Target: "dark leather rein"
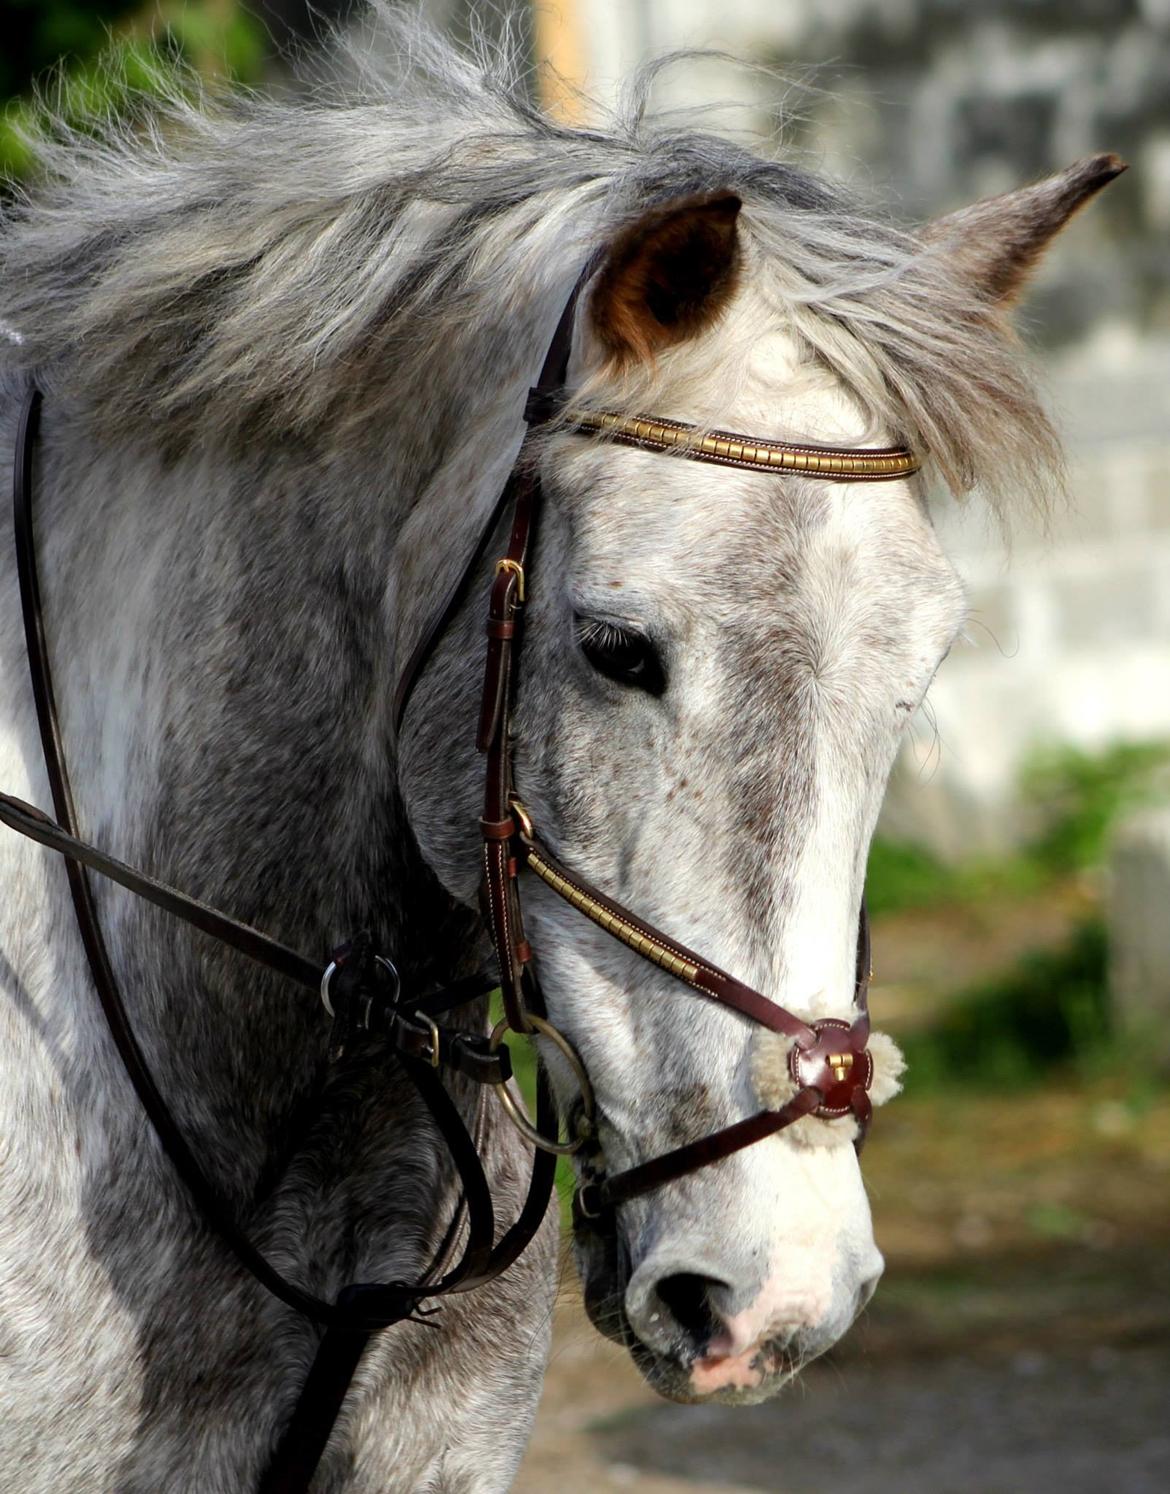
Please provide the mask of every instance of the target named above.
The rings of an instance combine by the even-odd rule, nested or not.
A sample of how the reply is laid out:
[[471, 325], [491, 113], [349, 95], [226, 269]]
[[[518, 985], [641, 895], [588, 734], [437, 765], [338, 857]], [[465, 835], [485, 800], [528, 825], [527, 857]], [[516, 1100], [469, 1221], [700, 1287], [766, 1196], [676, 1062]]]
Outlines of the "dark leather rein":
[[[363, 931], [339, 947], [324, 965], [82, 841], [57, 716], [36, 565], [33, 466], [42, 396], [31, 388], [20, 413], [13, 476], [15, 542], [27, 651], [40, 735], [56, 820], [15, 797], [0, 794], [0, 822], [62, 854], [87, 960], [114, 1044], [152, 1127], [204, 1219], [245, 1269], [275, 1297], [325, 1328], [305, 1386], [259, 1487], [260, 1494], [303, 1494], [309, 1485], [370, 1335], [403, 1320], [426, 1321], [429, 1301], [484, 1285], [509, 1268], [534, 1238], [548, 1208], [557, 1154], [594, 1146], [593, 1102], [586, 1071], [568, 1041], [547, 1020], [520, 914], [519, 873], [527, 870], [608, 933], [691, 989], [792, 1040], [791, 1071], [797, 1090], [794, 1099], [608, 1179], [595, 1172], [574, 1200], [578, 1225], [597, 1228], [618, 1204], [731, 1154], [809, 1115], [856, 1117], [859, 1142], [869, 1118], [868, 924], [861, 910], [854, 1020], [805, 1022], [643, 921], [563, 866], [539, 837], [515, 790], [509, 718], [515, 691], [529, 562], [542, 493], [532, 437], [547, 424], [723, 465], [857, 481], [887, 481], [918, 469], [906, 448], [853, 450], [797, 445], [718, 432], [700, 433], [678, 422], [564, 409], [565, 383], [577, 300], [591, 264], [565, 307], [525, 411], [528, 430], [511, 474], [455, 587], [430, 619], [399, 680], [394, 725], [399, 730], [414, 686], [468, 592], [504, 515], [509, 515], [508, 539], [493, 572], [487, 626], [488, 646], [478, 739], [487, 766], [483, 817], [485, 918], [496, 953], [506, 1017], [489, 1037], [446, 1028], [436, 1018], [484, 996], [498, 981], [486, 972], [424, 994], [403, 993], [396, 968]], [[240, 1229], [231, 1208], [205, 1175], [153, 1080], [130, 1024], [99, 923], [87, 871], [93, 870], [319, 996], [333, 1021], [328, 1057], [335, 1062], [354, 1044], [376, 1041], [393, 1049], [449, 1150], [463, 1195], [429, 1268], [418, 1283], [352, 1283], [330, 1303], [281, 1276]], [[489, 1185], [470, 1132], [439, 1076], [444, 1068], [493, 1087], [536, 1148], [528, 1193], [517, 1219], [498, 1239]], [[538, 1082], [536, 1126], [523, 1117], [506, 1086], [511, 1070], [502, 1034], [506, 1029], [549, 1037], [569, 1060], [583, 1092], [575, 1139], [554, 1140], [555, 1106], [543, 1072]], [[466, 1239], [459, 1262], [439, 1274], [466, 1216]]]
[[[260, 1485], [260, 1494], [301, 1494], [308, 1488], [366, 1344], [373, 1333], [404, 1320], [426, 1321], [426, 1301], [479, 1287], [509, 1268], [530, 1243], [546, 1214], [555, 1172], [555, 1157], [537, 1153], [523, 1210], [497, 1242], [490, 1188], [470, 1133], [439, 1075], [447, 1067], [480, 1084], [505, 1084], [511, 1073], [506, 1049], [491, 1050], [487, 1038], [439, 1026], [437, 1016], [483, 997], [497, 984], [486, 972], [422, 995], [404, 995], [393, 963], [374, 952], [364, 931], [336, 949], [326, 966], [81, 841], [56, 708], [35, 560], [33, 459], [41, 404], [40, 392], [32, 388], [25, 399], [18, 428], [13, 481], [15, 542], [28, 658], [43, 752], [57, 821], [16, 797], [0, 794], [0, 822], [63, 855], [76, 917], [95, 986], [117, 1052], [155, 1132], [206, 1223], [250, 1274], [279, 1300], [326, 1328], [301, 1396]], [[108, 878], [319, 996], [333, 1020], [327, 1053], [334, 1063], [355, 1043], [375, 1039], [393, 1047], [450, 1153], [461, 1183], [462, 1199], [428, 1270], [418, 1283], [350, 1283], [333, 1303], [315, 1296], [280, 1274], [239, 1228], [232, 1209], [206, 1176], [154, 1081], [130, 1024], [98, 919], [86, 868]], [[450, 1251], [466, 1213], [466, 1240], [461, 1258], [441, 1276], [436, 1275]], [[537, 1092], [543, 1127], [556, 1123], [551, 1094], [542, 1076]]]

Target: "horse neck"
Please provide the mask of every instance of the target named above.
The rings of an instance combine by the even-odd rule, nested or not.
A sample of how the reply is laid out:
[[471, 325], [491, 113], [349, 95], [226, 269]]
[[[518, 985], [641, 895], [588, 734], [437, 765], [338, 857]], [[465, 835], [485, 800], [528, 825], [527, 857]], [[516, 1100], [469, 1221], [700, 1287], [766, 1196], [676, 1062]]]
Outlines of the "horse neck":
[[[390, 725], [394, 654], [393, 559], [400, 514], [392, 485], [326, 455], [270, 452], [249, 462], [189, 457], [168, 463], [155, 453], [104, 448], [82, 413], [49, 397], [37, 470], [39, 555], [49, 639], [67, 754], [84, 835], [110, 851], [324, 961], [331, 947], [359, 927], [369, 927], [414, 990], [456, 976], [477, 963], [476, 919], [444, 893], [418, 856], [398, 795]], [[218, 1133], [230, 1115], [234, 1145], [220, 1148], [224, 1187], [251, 1186], [273, 1164], [269, 1139], [320, 1081], [327, 1020], [312, 998], [95, 877], [99, 911], [135, 1029], [179, 1120], [197, 1137]], [[48, 805], [19, 641], [6, 627], [2, 652], [28, 781], [4, 786]], [[35, 911], [65, 989], [97, 1010], [82, 974], [60, 876], [50, 870], [48, 905]], [[109, 1044], [88, 1015], [81, 1019], [101, 1058]], [[6, 557], [4, 594], [15, 600]]]
[[[418, 853], [398, 791], [391, 713], [396, 672], [472, 545], [506, 477], [523, 431], [518, 412], [577, 269], [545, 276], [525, 306], [488, 324], [478, 344], [466, 318], [443, 367], [427, 366], [417, 403], [403, 398], [397, 427], [365, 431], [351, 420], [342, 439], [173, 455], [103, 441], [101, 414], [50, 395], [45, 407], [37, 480], [42, 581], [60, 710], [83, 834], [123, 858], [320, 959], [356, 928], [368, 926], [414, 990], [457, 976], [484, 958], [477, 917], [440, 887]], [[239, 1141], [228, 1165], [244, 1180], [269, 1165], [264, 1143], [320, 1077], [324, 1019], [311, 998], [97, 878], [98, 905], [134, 1025], [181, 1122], [212, 1133], [226, 1114]], [[76, 986], [79, 948], [54, 932], [71, 921], [59, 885], [45, 927], [64, 990]], [[446, 795], [459, 791], [451, 775], [479, 772], [471, 750], [435, 762]], [[40, 759], [30, 712], [21, 704], [21, 757]], [[4, 631], [6, 678], [25, 673], [13, 633]], [[27, 798], [48, 803], [40, 767], [29, 774]], [[106, 1043], [98, 1028], [81, 1050]]]

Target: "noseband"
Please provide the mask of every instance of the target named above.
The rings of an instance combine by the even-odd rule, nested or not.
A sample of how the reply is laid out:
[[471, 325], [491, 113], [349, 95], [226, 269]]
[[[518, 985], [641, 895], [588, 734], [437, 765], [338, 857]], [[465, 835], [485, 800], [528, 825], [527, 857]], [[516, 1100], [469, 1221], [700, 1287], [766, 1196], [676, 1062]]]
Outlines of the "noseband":
[[[489, 1038], [440, 1025], [439, 1016], [484, 996], [497, 981], [486, 972], [425, 993], [404, 992], [394, 964], [361, 932], [336, 949], [326, 965], [131, 867], [81, 839], [57, 713], [36, 568], [33, 464], [42, 395], [30, 388], [17, 431], [13, 479], [15, 545], [30, 674], [55, 820], [13, 796], [0, 794], [0, 822], [63, 855], [87, 960], [115, 1047], [157, 1136], [207, 1224], [248, 1272], [281, 1301], [326, 1328], [306, 1383], [260, 1485], [260, 1494], [301, 1494], [307, 1490], [370, 1335], [394, 1323], [426, 1317], [425, 1301], [482, 1286], [509, 1268], [535, 1236], [548, 1209], [556, 1153], [586, 1148], [588, 1176], [573, 1209], [579, 1227], [598, 1227], [617, 1205], [721, 1159], [808, 1116], [855, 1118], [859, 1146], [871, 1113], [868, 1010], [869, 932], [863, 904], [859, 926], [854, 1019], [806, 1022], [642, 920], [560, 863], [517, 796], [509, 722], [519, 671], [524, 606], [531, 583], [530, 557], [542, 493], [533, 440], [542, 429], [565, 430], [716, 465], [853, 482], [892, 480], [917, 471], [916, 457], [904, 447], [853, 450], [794, 444], [696, 428], [680, 422], [567, 407], [565, 385], [576, 304], [593, 263], [579, 281], [562, 314], [525, 412], [528, 431], [506, 484], [455, 586], [427, 624], [400, 678], [395, 698], [394, 727], [399, 733], [412, 691], [469, 590], [506, 513], [509, 535], [491, 576], [486, 663], [477, 739], [487, 769], [482, 818], [485, 921], [496, 953], [505, 1017]], [[418, 1283], [350, 1284], [330, 1303], [281, 1276], [241, 1231], [228, 1204], [209, 1181], [155, 1083], [129, 1021], [100, 927], [87, 873], [92, 869], [320, 997], [333, 1023], [327, 1052], [332, 1063], [354, 1045], [376, 1043], [393, 1050], [448, 1147], [462, 1184], [461, 1202], [428, 1269]], [[593, 1100], [586, 1070], [569, 1041], [549, 1023], [521, 918], [521, 874], [529, 873], [601, 929], [687, 987], [787, 1039], [794, 1098], [612, 1177], [602, 1176], [596, 1162]], [[443, 1068], [495, 1089], [537, 1147], [527, 1197], [515, 1222], [497, 1239], [490, 1190], [469, 1131], [439, 1075]], [[564, 1144], [550, 1138], [555, 1112], [547, 1081], [540, 1076], [536, 1126], [521, 1115], [507, 1086], [511, 1071], [502, 1035], [507, 1030], [549, 1037], [574, 1069], [583, 1095], [577, 1136]], [[462, 1258], [439, 1275], [466, 1215]]]

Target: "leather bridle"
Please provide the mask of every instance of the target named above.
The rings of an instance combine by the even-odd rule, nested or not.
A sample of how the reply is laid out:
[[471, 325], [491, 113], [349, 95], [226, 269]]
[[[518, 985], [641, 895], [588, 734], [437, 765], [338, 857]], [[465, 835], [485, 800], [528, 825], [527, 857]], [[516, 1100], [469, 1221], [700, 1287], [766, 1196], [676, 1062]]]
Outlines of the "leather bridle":
[[[532, 445], [541, 428], [602, 435], [617, 442], [735, 468], [800, 474], [851, 482], [888, 481], [912, 475], [920, 464], [906, 447], [848, 449], [796, 444], [697, 428], [672, 420], [574, 409], [566, 402], [566, 381], [577, 300], [593, 268], [588, 266], [566, 306], [525, 410], [527, 433], [504, 492], [464, 572], [425, 630], [403, 673], [395, 700], [395, 727], [399, 735], [414, 685], [466, 593], [503, 516], [509, 517], [506, 544], [493, 569], [486, 626], [488, 640], [477, 744], [486, 765], [483, 814], [485, 920], [495, 948], [506, 1020], [496, 1028], [532, 1034], [532, 1004], [541, 1018], [539, 1032], [567, 1051], [567, 1040], [548, 1026], [523, 922], [520, 896], [521, 872], [526, 870], [613, 938], [691, 989], [790, 1040], [789, 1069], [797, 1092], [782, 1108], [768, 1109], [609, 1178], [596, 1171], [574, 1196], [574, 1219], [580, 1227], [609, 1215], [616, 1206], [728, 1156], [810, 1115], [829, 1120], [852, 1116], [860, 1149], [871, 1117], [868, 993], [871, 937], [863, 899], [859, 920], [853, 1021], [830, 1017], [808, 1023], [643, 920], [565, 866], [541, 839], [516, 790], [510, 710], [516, 690], [534, 538], [542, 499], [540, 465]], [[537, 1146], [550, 1145], [557, 1151], [593, 1150], [592, 1095], [585, 1077], [577, 1138], [559, 1145], [524, 1127]]]
[[[510, 1267], [535, 1236], [548, 1208], [557, 1152], [596, 1153], [592, 1095], [586, 1070], [569, 1041], [548, 1022], [521, 916], [520, 875], [527, 872], [616, 939], [694, 991], [789, 1039], [793, 1099], [611, 1177], [594, 1168], [573, 1204], [579, 1228], [609, 1228], [615, 1206], [719, 1160], [807, 1116], [855, 1118], [859, 1145], [869, 1119], [868, 922], [861, 908], [853, 1020], [804, 1021], [639, 918], [564, 866], [542, 839], [517, 794], [510, 731], [541, 486], [534, 441], [543, 428], [576, 431], [701, 462], [849, 481], [886, 481], [918, 470], [914, 455], [903, 447], [853, 450], [794, 444], [696, 429], [679, 422], [567, 408], [565, 387], [577, 301], [596, 259], [581, 276], [563, 312], [525, 411], [527, 433], [502, 493], [453, 589], [432, 615], [400, 676], [393, 713], [399, 733], [414, 687], [468, 592], [506, 514], [509, 534], [491, 575], [485, 674], [477, 740], [486, 768], [482, 819], [485, 921], [496, 953], [505, 1018], [489, 1037], [441, 1026], [439, 1016], [484, 996], [498, 981], [486, 972], [421, 995], [403, 992], [396, 968], [363, 931], [338, 947], [325, 965], [115, 859], [81, 839], [56, 709], [35, 557], [33, 461], [42, 396], [31, 387], [20, 414], [13, 475], [15, 541], [26, 644], [41, 740], [56, 819], [12, 796], [0, 794], [0, 822], [62, 854], [90, 971], [117, 1051], [159, 1140], [206, 1222], [245, 1268], [275, 1297], [326, 1328], [304, 1388], [260, 1485], [260, 1494], [303, 1494], [311, 1480], [370, 1335], [399, 1321], [426, 1321], [427, 1302], [483, 1285]], [[329, 1045], [331, 1062], [357, 1043], [394, 1051], [449, 1149], [463, 1195], [430, 1267], [418, 1283], [350, 1284], [330, 1303], [281, 1276], [239, 1228], [229, 1205], [208, 1180], [153, 1080], [129, 1022], [98, 919], [86, 869], [97, 872], [320, 997], [333, 1021]], [[490, 1188], [470, 1133], [439, 1075], [444, 1068], [496, 1089], [537, 1147], [527, 1197], [515, 1222], [497, 1240]], [[511, 1069], [502, 1039], [506, 1030], [549, 1037], [567, 1058], [582, 1089], [576, 1135], [564, 1143], [552, 1138], [555, 1110], [546, 1076], [538, 1080], [536, 1126], [521, 1117], [507, 1087]], [[466, 1239], [460, 1261], [438, 1275], [466, 1215]]]

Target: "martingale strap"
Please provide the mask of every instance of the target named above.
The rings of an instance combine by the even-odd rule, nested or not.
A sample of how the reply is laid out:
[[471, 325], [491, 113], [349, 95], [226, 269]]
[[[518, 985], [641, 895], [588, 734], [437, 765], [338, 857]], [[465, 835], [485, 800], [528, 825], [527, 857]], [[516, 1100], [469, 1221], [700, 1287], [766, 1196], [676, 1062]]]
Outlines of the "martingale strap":
[[[556, 1158], [538, 1151], [521, 1213], [497, 1242], [490, 1188], [469, 1130], [438, 1074], [439, 1067], [449, 1067], [482, 1084], [500, 1085], [511, 1075], [506, 1049], [491, 1049], [485, 1036], [441, 1028], [433, 1017], [486, 994], [495, 981], [480, 974], [417, 998], [401, 998], [395, 979], [389, 992], [382, 977], [393, 966], [373, 956], [363, 935], [335, 951], [330, 967], [323, 967], [269, 936], [113, 858], [81, 839], [57, 711], [36, 562], [33, 466], [42, 395], [31, 387], [19, 414], [13, 474], [14, 535], [26, 647], [43, 754], [57, 821], [12, 795], [0, 794], [0, 823], [62, 854], [79, 932], [112, 1040], [151, 1126], [205, 1222], [247, 1272], [280, 1301], [325, 1328], [308, 1381], [261, 1482], [259, 1494], [301, 1494], [307, 1490], [370, 1335], [400, 1322], [424, 1320], [426, 1300], [475, 1289], [507, 1270], [531, 1242], [548, 1210]], [[342, 1289], [335, 1303], [318, 1297], [280, 1274], [240, 1229], [229, 1205], [207, 1177], [154, 1081], [128, 1017], [102, 932], [86, 868], [105, 876], [336, 1006], [331, 1052], [360, 1032], [389, 1039], [451, 1155], [463, 1192], [451, 1225], [419, 1282], [355, 1283]], [[546, 1081], [538, 1084], [537, 1107], [542, 1130], [555, 1125], [555, 1107]], [[441, 1277], [437, 1277], [463, 1217], [467, 1231], [462, 1256]]]
[[[91, 972], [115, 1045], [156, 1134], [205, 1218], [244, 1267], [282, 1301], [313, 1320], [353, 1331], [372, 1332], [413, 1312], [418, 1300], [453, 1289], [467, 1276], [481, 1276], [489, 1268], [495, 1223], [487, 1182], [466, 1126], [434, 1070], [443, 1059], [440, 1030], [424, 1014], [423, 1036], [440, 1046], [426, 1054], [414, 1044], [410, 1004], [386, 1014], [384, 1031], [396, 1039], [403, 1062], [456, 1162], [468, 1204], [470, 1250], [441, 1283], [355, 1287], [337, 1304], [320, 1299], [279, 1275], [241, 1232], [230, 1209], [207, 1178], [156, 1086], [131, 1026], [105, 944], [85, 867], [90, 867], [239, 950], [253, 960], [316, 992], [320, 990], [326, 969], [258, 931], [131, 868], [82, 841], [77, 834], [77, 815], [66, 763], [45, 633], [35, 549], [32, 466], [41, 395], [33, 388], [21, 409], [14, 480], [14, 525], [22, 607], [35, 703], [51, 794], [60, 825], [14, 796], [0, 795], [0, 818], [11, 828], [61, 853]], [[475, 1060], [473, 1034], [461, 1035], [460, 1070], [489, 1083], [501, 1082], [501, 1073], [488, 1052], [483, 1066]], [[438, 1009], [485, 994], [484, 977], [472, 977], [464, 986], [430, 994], [426, 1004]], [[370, 1018], [377, 1011], [376, 989], [354, 992], [368, 1003]]]
[[489, 994], [496, 986], [495, 976], [481, 972], [424, 995], [398, 1001], [391, 982], [382, 978], [382, 967], [363, 972], [357, 989], [347, 978], [352, 958], [340, 948], [326, 967], [259, 931], [131, 867], [65, 831], [41, 811], [11, 795], [0, 793], [0, 823], [121, 885], [259, 964], [315, 993], [324, 993], [334, 1011], [335, 1047], [344, 1032], [385, 1037], [401, 1054], [462, 1074], [480, 1084], [498, 1085], [511, 1076], [506, 1050], [490, 1051], [486, 1036], [440, 1026], [433, 1018]]

